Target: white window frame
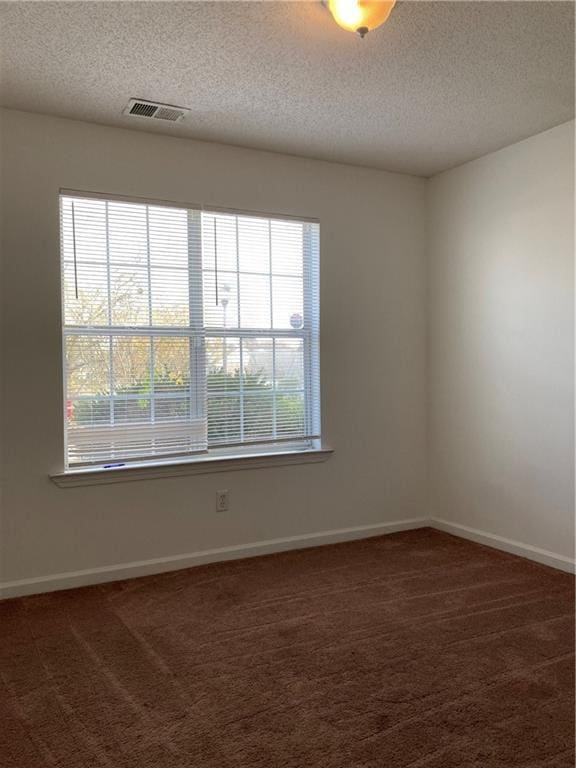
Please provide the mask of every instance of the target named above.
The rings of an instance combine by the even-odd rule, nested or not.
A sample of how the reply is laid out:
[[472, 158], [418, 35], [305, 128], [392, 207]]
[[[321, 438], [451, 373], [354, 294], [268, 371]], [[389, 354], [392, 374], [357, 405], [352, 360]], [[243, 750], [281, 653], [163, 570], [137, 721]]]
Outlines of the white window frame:
[[[306, 222], [316, 224], [318, 220], [302, 217], [208, 207], [205, 212], [209, 214], [225, 213], [243, 217], [250, 216], [272, 220], [290, 220], [304, 223], [304, 284], [311, 287], [303, 292], [305, 325], [300, 329], [274, 329], [205, 327], [197, 321], [201, 315], [190, 305], [189, 328], [105, 326], [66, 326], [64, 319], [64, 297], [62, 293], [62, 339], [75, 333], [84, 335], [135, 336], [157, 337], [162, 335], [188, 337], [192, 346], [190, 361], [195, 380], [191, 388], [191, 396], [195, 399], [190, 412], [201, 420], [207, 419], [205, 340], [210, 337], [226, 338], [244, 339], [263, 337], [272, 339], [273, 349], [278, 338], [301, 338], [304, 346], [304, 417], [307, 436], [255, 440], [226, 446], [208, 445], [207, 451], [162, 457], [143, 457], [142, 461], [131, 460], [113, 468], [114, 482], [118, 482], [118, 470], [129, 479], [138, 479], [148, 469], [155, 468], [156, 476], [173, 476], [171, 469], [174, 465], [185, 465], [183, 474], [221, 470], [236, 458], [253, 465], [255, 460], [260, 464], [268, 457], [275, 460], [271, 464], [284, 463], [281, 456], [313, 456], [313, 461], [324, 460], [332, 451], [322, 445], [320, 434], [320, 408], [319, 371], [312, 368], [319, 365], [319, 316], [318, 263], [312, 259], [313, 237], [319, 235], [316, 228], [306, 226]], [[132, 202], [156, 206], [163, 205], [188, 210], [188, 225], [191, 230], [188, 264], [190, 304], [202, 304], [203, 271], [201, 238], [196, 237], [201, 230], [202, 207], [195, 205], [141, 198], [62, 189], [59, 196], [93, 198], [116, 202]], [[65, 470], [51, 475], [58, 485], [74, 485], [93, 484], [106, 466], [67, 465], [67, 455], [66, 390], [64, 386], [64, 408]], [[87, 427], [92, 437], [98, 432], [105, 436], [113, 433], [120, 436], [123, 428], [113, 425]], [[142, 425], [142, 432], [156, 433], [163, 428], [157, 424]], [[66, 360], [63, 348], [64, 383], [66, 381]], [[115, 397], [110, 391], [110, 408]], [[276, 389], [272, 399], [276, 401]], [[314, 294], [318, 301], [311, 300]]]

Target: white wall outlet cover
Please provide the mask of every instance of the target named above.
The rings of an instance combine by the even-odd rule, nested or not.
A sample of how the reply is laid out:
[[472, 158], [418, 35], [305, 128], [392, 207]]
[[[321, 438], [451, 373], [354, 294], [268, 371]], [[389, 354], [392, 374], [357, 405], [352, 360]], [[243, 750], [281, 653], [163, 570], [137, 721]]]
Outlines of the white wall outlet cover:
[[220, 490], [216, 492], [216, 508], [218, 512], [227, 511], [229, 508], [229, 490]]

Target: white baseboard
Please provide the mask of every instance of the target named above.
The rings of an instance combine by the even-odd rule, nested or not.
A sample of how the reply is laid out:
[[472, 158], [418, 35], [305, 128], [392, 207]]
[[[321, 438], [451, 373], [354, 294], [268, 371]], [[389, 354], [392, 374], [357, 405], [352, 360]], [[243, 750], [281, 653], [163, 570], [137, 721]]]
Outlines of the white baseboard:
[[454, 523], [438, 518], [432, 518], [427, 522], [433, 528], [495, 548], [550, 566], [557, 569], [571, 573], [575, 573], [575, 560], [552, 552], [500, 536], [459, 524]]
[[381, 535], [430, 526], [429, 518], [416, 518], [394, 522], [360, 526], [268, 540], [166, 557], [54, 574], [45, 576], [0, 583], [0, 597], [4, 599], [120, 580], [182, 569], [213, 562], [251, 557], [289, 550], [305, 548]]
[[430, 527], [526, 558], [571, 573], [576, 571], [574, 559], [513, 540], [438, 518], [415, 518], [400, 521], [324, 531], [298, 536], [280, 538], [153, 559], [80, 570], [0, 583], [0, 598], [4, 599], [97, 584], [178, 570], [213, 562], [244, 558], [365, 538], [424, 527]]

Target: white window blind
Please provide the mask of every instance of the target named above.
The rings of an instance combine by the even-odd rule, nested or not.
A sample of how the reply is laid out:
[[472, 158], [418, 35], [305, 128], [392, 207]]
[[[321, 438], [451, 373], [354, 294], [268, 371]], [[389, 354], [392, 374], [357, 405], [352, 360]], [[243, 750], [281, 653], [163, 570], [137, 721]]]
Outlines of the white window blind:
[[319, 224], [285, 218], [201, 210], [155, 202], [127, 201], [71, 194], [61, 194], [61, 222], [66, 460], [67, 467], [164, 460], [214, 451], [232, 453], [288, 444], [305, 449], [320, 437], [319, 364]]

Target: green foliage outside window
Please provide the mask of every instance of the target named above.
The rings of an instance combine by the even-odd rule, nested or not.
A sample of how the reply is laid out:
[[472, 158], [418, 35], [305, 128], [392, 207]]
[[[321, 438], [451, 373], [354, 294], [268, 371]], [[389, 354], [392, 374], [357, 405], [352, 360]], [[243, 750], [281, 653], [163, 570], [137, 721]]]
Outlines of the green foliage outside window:
[[[208, 439], [210, 444], [240, 441], [243, 425], [244, 439], [265, 439], [275, 434], [279, 437], [288, 437], [292, 434], [300, 434], [304, 429], [304, 407], [302, 394], [277, 392], [275, 396], [271, 384], [262, 373], [245, 372], [242, 377], [239, 370], [227, 372], [220, 368], [209, 371], [207, 375], [208, 409]], [[159, 421], [176, 421], [190, 418], [190, 402], [187, 378], [162, 366], [155, 371], [153, 386], [149, 375], [117, 389], [113, 398], [114, 418], [115, 423], [149, 422], [152, 417], [152, 392], [154, 396], [155, 419]], [[76, 425], [105, 424], [110, 422], [110, 399], [103, 393], [88, 399], [76, 400], [70, 415]], [[162, 397], [162, 393], [173, 393], [172, 397]]]

